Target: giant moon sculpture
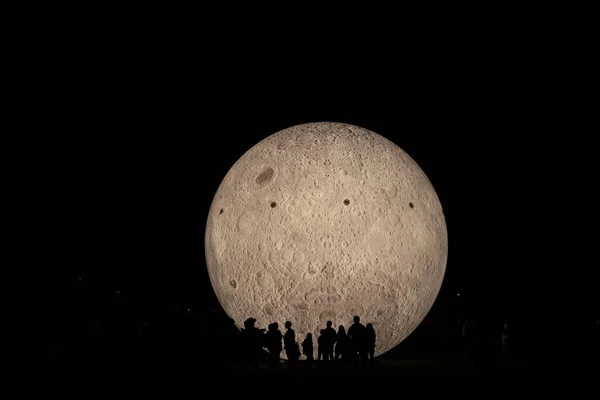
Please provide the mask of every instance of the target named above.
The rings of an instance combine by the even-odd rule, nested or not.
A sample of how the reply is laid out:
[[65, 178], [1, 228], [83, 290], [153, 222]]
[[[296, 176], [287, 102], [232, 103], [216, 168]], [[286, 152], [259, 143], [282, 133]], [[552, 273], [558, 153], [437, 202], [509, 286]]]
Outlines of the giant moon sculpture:
[[396, 144], [376, 133], [360, 127], [343, 123], [321, 122], [293, 126], [268, 136], [246, 152], [229, 170], [216, 192], [208, 214], [205, 235], [205, 254], [209, 276], [216, 295], [225, 312], [240, 326], [249, 317], [255, 318], [259, 327], [266, 328], [270, 322], [278, 322], [282, 330], [285, 320], [291, 320], [299, 343], [311, 331], [315, 346], [319, 331], [331, 320], [335, 328], [343, 324], [347, 330], [357, 314], [363, 323], [372, 323], [377, 333], [376, 356], [389, 350], [401, 342], [421, 323], [437, 297], [445, 272], [448, 246], [445, 218], [438, 196], [426, 175], [413, 159]]

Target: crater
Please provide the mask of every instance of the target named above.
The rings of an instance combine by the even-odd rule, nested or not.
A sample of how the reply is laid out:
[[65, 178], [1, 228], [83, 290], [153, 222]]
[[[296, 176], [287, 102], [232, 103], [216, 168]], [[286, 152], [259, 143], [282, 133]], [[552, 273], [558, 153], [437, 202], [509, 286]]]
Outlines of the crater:
[[346, 204], [346, 206], [350, 204], [350, 200], [349, 199], [345, 199], [343, 202], [345, 206]]
[[270, 207], [273, 208], [275, 208], [277, 205], [277, 203], [273, 201], [273, 202], [270, 203]]
[[274, 175], [274, 171], [273, 168], [268, 167], [256, 177], [256, 182], [257, 184], [262, 186], [266, 184], [271, 181]]
[[294, 144], [290, 141], [284, 141], [280, 143], [279, 143], [277, 147], [278, 150], [283, 151], [284, 151], [291, 147]]
[[230, 280], [229, 284], [230, 282], [230, 284], [234, 289], [237, 288], [237, 283], [235, 279], [231, 279], [233, 280]]
[[264, 311], [267, 315], [272, 316], [274, 315], [274, 308], [270, 305], [268, 305], [264, 307]]
[[219, 212], [219, 216], [220, 215], [224, 213], [224, 209], [222, 207]]
[[256, 276], [257, 276], [259, 286], [264, 289], [265, 288], [269, 288], [273, 286], [274, 284], [274, 280], [271, 274], [259, 271]]
[[299, 311], [304, 310], [308, 310], [308, 304], [303, 302], [300, 302], [292, 304], [292, 307]]
[[414, 204], [411, 202], [409, 202], [409, 206], [411, 209], [414, 208]]
[[396, 197], [397, 193], [397, 188], [394, 184], [390, 183], [384, 190], [388, 195], [392, 199]]
[[239, 232], [246, 235], [251, 233], [254, 229], [255, 225], [255, 217], [253, 213], [249, 211], [244, 211], [240, 217], [239, 217], [237, 226]]
[[291, 261], [293, 257], [293, 251], [290, 249], [285, 249], [287, 250], [283, 251], [282, 257], [281, 257], [284, 262], [287, 263]]
[[319, 296], [319, 291], [316, 289], [312, 289], [312, 290], [307, 293], [306, 293], [305, 297], [306, 301], [312, 302], [313, 301]]
[[374, 255], [378, 255], [384, 256], [389, 254], [391, 249], [391, 245], [385, 233], [380, 231], [376, 231], [369, 236], [367, 245], [369, 252]]
[[355, 316], [359, 316], [359, 317], [364, 313], [364, 309], [362, 306], [358, 305], [354, 305], [348, 309], [348, 315], [353, 318]]
[[336, 316], [336, 312], [332, 310], [323, 310], [319, 315], [319, 321], [323, 324], [324, 324], [328, 321], [332, 321], [335, 320]]
[[[327, 261], [324, 265], [321, 270], [321, 272], [328, 275], [331, 273], [333, 273], [333, 265], [331, 261]], [[325, 288], [322, 289], [325, 290]]]
[[293, 255], [293, 261], [299, 264], [303, 263], [305, 260], [305, 256], [303, 252], [299, 251], [295, 251]]
[[400, 222], [400, 217], [394, 212], [390, 212], [388, 216], [389, 222], [392, 227], [398, 226], [399, 229], [402, 229], [402, 225]]

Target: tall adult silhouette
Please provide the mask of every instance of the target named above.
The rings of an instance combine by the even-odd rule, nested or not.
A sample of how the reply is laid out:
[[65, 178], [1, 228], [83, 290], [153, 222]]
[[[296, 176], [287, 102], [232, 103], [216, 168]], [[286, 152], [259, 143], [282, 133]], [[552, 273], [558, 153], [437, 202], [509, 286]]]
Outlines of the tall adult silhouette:
[[295, 332], [292, 328], [292, 324], [291, 321], [286, 321], [285, 326], [287, 330], [284, 336], [284, 347], [289, 363], [290, 368], [295, 368], [299, 355], [299, 349], [296, 341]]
[[268, 325], [268, 329], [266, 335], [266, 345], [269, 352], [269, 369], [277, 369], [279, 366], [280, 354], [282, 350], [282, 342], [283, 336], [278, 326], [278, 322], [274, 322]]
[[334, 359], [334, 345], [337, 339], [337, 334], [335, 330], [332, 326], [332, 321], [327, 321], [325, 330], [324, 331], [324, 351], [323, 356], [326, 361]]
[[347, 342], [348, 340], [345, 328], [343, 325], [339, 325], [337, 333], [337, 337], [336, 339], [334, 355], [336, 360], [340, 360], [341, 356], [341, 362], [345, 363], [347, 360], [348, 346]]
[[349, 328], [347, 333], [349, 341], [351, 358], [354, 360], [356, 365], [360, 363], [364, 365], [366, 363], [367, 353], [366, 331], [366, 327], [360, 323], [360, 317], [355, 315], [353, 319], [353, 323]]

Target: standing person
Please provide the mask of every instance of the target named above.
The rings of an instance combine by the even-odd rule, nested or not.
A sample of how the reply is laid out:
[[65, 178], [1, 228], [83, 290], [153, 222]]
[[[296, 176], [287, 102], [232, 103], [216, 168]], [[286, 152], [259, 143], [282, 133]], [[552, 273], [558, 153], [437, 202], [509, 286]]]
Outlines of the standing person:
[[311, 333], [307, 333], [306, 338], [303, 340], [302, 345], [302, 350], [304, 355], [306, 356], [307, 362], [308, 367], [311, 367], [314, 359], [314, 355], [313, 353], [314, 349], [313, 346], [312, 335]]
[[252, 372], [258, 370], [258, 357], [259, 353], [262, 348], [262, 332], [265, 329], [260, 329], [255, 326], [256, 319], [249, 317], [244, 323], [244, 328], [242, 328], [240, 335], [242, 358], [245, 369]]
[[326, 338], [324, 329], [321, 329], [317, 340], [318, 342], [318, 356], [316, 360], [321, 361], [323, 355], [325, 350], [325, 343]]
[[341, 356], [341, 362], [344, 363], [346, 362], [346, 355], [348, 350], [347, 347], [347, 335], [344, 326], [340, 325], [338, 328], [336, 341], [335, 348], [335, 360], [339, 360]]
[[287, 330], [284, 336], [284, 349], [289, 362], [289, 365], [292, 369], [296, 367], [297, 362], [299, 355], [299, 351], [298, 346], [296, 341], [295, 332], [291, 327], [292, 325], [291, 321], [286, 321], [285, 326]]
[[282, 350], [282, 339], [283, 337], [281, 332], [278, 328], [278, 322], [270, 323], [266, 335], [266, 342], [267, 348], [269, 352], [269, 365], [270, 369], [277, 369], [279, 366], [280, 354]]
[[353, 323], [347, 331], [350, 346], [351, 356], [355, 361], [355, 365], [358, 366], [359, 362], [364, 366], [366, 363], [367, 352], [366, 335], [366, 327], [360, 323], [360, 316], [354, 316]]
[[334, 345], [337, 339], [337, 335], [335, 330], [332, 326], [332, 321], [327, 321], [326, 325], [326, 329], [324, 331], [324, 346], [325, 346], [323, 355], [325, 360], [334, 360]]

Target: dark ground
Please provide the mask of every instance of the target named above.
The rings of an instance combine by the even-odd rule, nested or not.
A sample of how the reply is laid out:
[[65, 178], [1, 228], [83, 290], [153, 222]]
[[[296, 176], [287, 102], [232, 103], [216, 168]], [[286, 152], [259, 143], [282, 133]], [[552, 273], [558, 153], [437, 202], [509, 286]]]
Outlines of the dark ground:
[[581, 364], [544, 364], [537, 360], [508, 359], [504, 360], [426, 359], [412, 358], [392, 360], [378, 359], [372, 368], [362, 369], [349, 365], [344, 367], [331, 363], [320, 362], [308, 367], [305, 361], [301, 361], [296, 370], [291, 370], [286, 362], [282, 361], [278, 371], [270, 371], [266, 363], [260, 363], [258, 371], [250, 372], [235, 363], [204, 362], [199, 358], [147, 352], [138, 354], [120, 355], [108, 353], [92, 355], [74, 354], [46, 354], [45, 363], [40, 363], [41, 373], [51, 377], [52, 385], [77, 387], [76, 393], [82, 394], [108, 391], [117, 394], [132, 393], [146, 397], [164, 393], [171, 398], [181, 395], [189, 396], [232, 397], [269, 397], [290, 395], [296, 398], [300, 397], [339, 396], [345, 397], [366, 396], [389, 396], [390, 391], [399, 391], [404, 396], [440, 394], [446, 396], [454, 393], [479, 396], [496, 395], [501, 392], [518, 393], [532, 392], [538, 395], [551, 394], [560, 387], [566, 386], [575, 391], [587, 391], [597, 380], [597, 373]]
[[547, 355], [534, 359], [517, 355], [502, 356], [498, 354], [468, 357], [464, 354], [425, 354], [383, 355], [377, 358], [374, 366], [366, 369], [352, 365], [343, 366], [336, 362], [315, 361], [312, 366], [308, 366], [305, 360], [301, 360], [294, 372], [285, 360], [281, 360], [279, 369], [274, 371], [269, 369], [265, 360], [259, 362], [259, 370], [247, 371], [235, 360], [218, 358], [213, 349], [202, 351], [195, 349], [188, 351], [151, 348], [123, 349], [100, 348], [76, 351], [56, 348], [44, 352], [34, 364], [42, 373], [46, 372], [72, 381], [101, 380], [105, 385], [130, 380], [148, 384], [155, 382], [185, 382], [209, 386], [217, 382], [238, 382], [244, 380], [292, 378], [307, 382], [318, 382], [322, 377], [329, 381], [392, 378], [394, 382], [408, 382], [414, 379], [429, 378], [433, 381], [448, 378], [469, 378], [505, 382], [528, 382], [559, 377], [561, 382], [574, 379], [590, 383], [597, 379], [598, 367], [598, 351], [567, 357], [557, 354], [553, 357], [550, 348]]

